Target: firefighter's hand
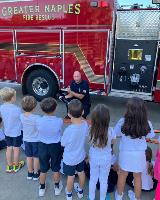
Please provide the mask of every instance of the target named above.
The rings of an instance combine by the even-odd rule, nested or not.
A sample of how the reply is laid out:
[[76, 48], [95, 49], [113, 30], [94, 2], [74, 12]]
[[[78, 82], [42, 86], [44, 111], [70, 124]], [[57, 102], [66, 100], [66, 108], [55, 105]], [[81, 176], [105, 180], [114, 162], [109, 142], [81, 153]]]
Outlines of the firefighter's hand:
[[66, 90], [67, 90], [68, 93], [72, 92], [71, 91], [70, 86], [68, 86]]

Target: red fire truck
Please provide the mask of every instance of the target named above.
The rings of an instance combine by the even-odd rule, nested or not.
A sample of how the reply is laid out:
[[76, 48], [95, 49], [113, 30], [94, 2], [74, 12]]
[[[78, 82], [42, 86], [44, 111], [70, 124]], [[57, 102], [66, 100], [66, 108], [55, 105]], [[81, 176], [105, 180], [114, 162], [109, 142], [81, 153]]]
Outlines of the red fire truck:
[[54, 96], [60, 90], [64, 90], [71, 82], [74, 70], [80, 70], [84, 79], [88, 80], [91, 93], [126, 97], [139, 96], [146, 100], [152, 100], [160, 103], [160, 12], [158, 8], [154, 8], [142, 9], [134, 7], [131, 9], [118, 9], [117, 3], [113, 0], [72, 0], [68, 1], [64, 0], [0, 0], [0, 77], [1, 81], [9, 81], [22, 84], [23, 93], [28, 93], [35, 96], [38, 100], [48, 96]]

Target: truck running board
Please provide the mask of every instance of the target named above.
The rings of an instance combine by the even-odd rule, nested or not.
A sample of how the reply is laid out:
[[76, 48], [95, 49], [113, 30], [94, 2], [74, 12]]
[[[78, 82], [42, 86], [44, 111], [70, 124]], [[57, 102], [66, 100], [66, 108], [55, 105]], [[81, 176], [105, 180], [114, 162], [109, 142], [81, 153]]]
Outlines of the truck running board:
[[153, 100], [152, 96], [148, 94], [140, 93], [128, 93], [115, 91], [111, 91], [108, 95], [109, 96], [120, 97], [127, 98], [138, 97], [144, 100], [151, 101]]

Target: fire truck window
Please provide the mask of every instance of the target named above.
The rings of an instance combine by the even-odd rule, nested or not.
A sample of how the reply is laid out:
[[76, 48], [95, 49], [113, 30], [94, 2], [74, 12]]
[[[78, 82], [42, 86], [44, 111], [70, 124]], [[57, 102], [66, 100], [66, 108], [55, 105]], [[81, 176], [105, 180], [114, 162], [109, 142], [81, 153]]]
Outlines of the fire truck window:
[[129, 49], [128, 52], [128, 59], [131, 60], [142, 60], [143, 50], [141, 49]]

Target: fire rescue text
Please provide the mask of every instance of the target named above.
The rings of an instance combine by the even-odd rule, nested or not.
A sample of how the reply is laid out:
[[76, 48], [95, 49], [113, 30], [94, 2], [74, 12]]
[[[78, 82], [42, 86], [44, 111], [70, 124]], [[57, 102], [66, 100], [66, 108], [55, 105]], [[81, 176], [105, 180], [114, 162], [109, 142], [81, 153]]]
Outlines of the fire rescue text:
[[76, 14], [76, 15], [80, 14], [80, 4], [67, 4], [63, 5], [61, 4], [57, 5], [51, 4], [53, 5], [44, 5], [44, 7], [43, 8], [39, 6], [28, 6], [10, 7], [2, 7], [1, 13], [2, 17], [6, 17], [18, 14], [33, 15], [35, 15], [39, 13], [45, 13], [49, 14], [58, 13], [63, 12], [61, 13]]

